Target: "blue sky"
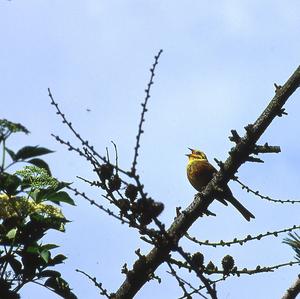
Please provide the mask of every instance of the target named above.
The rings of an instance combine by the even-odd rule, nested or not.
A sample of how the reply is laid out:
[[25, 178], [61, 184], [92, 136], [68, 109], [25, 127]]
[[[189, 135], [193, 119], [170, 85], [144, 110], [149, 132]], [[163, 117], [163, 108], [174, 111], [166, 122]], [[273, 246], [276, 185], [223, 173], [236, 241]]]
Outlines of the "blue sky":
[[[164, 202], [166, 208], [160, 218], [169, 226], [174, 216], [176, 206], [187, 207], [195, 192], [186, 181], [185, 168], [187, 147], [199, 148], [206, 152], [209, 159], [226, 159], [228, 150], [234, 145], [227, 139], [232, 128], [243, 134], [243, 127], [257, 118], [274, 94], [273, 82], [282, 85], [299, 64], [300, 42], [300, 1], [203, 1], [199, 0], [175, 1], [153, 1], [49, 0], [8, 1], [0, 0], [0, 30], [1, 42], [0, 55], [1, 117], [24, 124], [31, 132], [30, 136], [16, 136], [11, 141], [10, 148], [17, 148], [26, 144], [46, 146], [57, 151], [47, 158], [54, 175], [62, 180], [69, 181], [102, 203], [101, 190], [91, 189], [76, 179], [76, 174], [93, 180], [94, 174], [87, 163], [55, 142], [49, 134], [54, 133], [68, 140], [76, 141], [62, 124], [50, 104], [47, 94], [48, 87], [77, 130], [103, 154], [107, 145], [113, 154], [112, 139], [118, 146], [120, 163], [125, 168], [130, 167], [142, 100], [154, 56], [161, 47], [164, 51], [157, 69], [146, 120], [138, 168], [146, 189], [156, 200]], [[71, 221], [65, 234], [51, 233], [47, 238], [60, 244], [61, 250], [70, 257], [60, 269], [78, 297], [90, 299], [98, 298], [97, 289], [74, 269], [79, 268], [98, 278], [110, 292], [116, 291], [123, 279], [120, 269], [126, 261], [131, 267], [136, 257], [133, 251], [140, 247], [145, 254], [150, 248], [139, 240], [138, 234], [92, 207], [82, 199], [77, 198], [77, 207], [65, 207], [64, 212]], [[240, 179], [269, 196], [285, 199], [299, 198], [299, 123], [300, 95], [298, 90], [286, 105], [289, 117], [277, 118], [260, 141], [282, 146], [282, 154], [263, 156], [264, 164], [245, 164], [239, 171]], [[257, 217], [248, 224], [230, 207], [226, 208], [215, 202], [211, 209], [219, 215], [215, 218], [199, 219], [191, 229], [192, 234], [203, 240], [227, 240], [284, 228], [299, 223], [299, 209], [297, 205], [284, 206], [268, 203], [243, 192], [236, 184], [231, 183], [234, 193]], [[190, 252], [203, 251], [206, 261], [212, 260], [218, 265], [225, 254], [232, 254], [240, 268], [255, 268], [258, 264], [268, 266], [290, 261], [294, 253], [280, 241], [285, 235], [276, 238], [220, 249], [200, 248], [186, 241], [181, 242]], [[218, 286], [219, 298], [279, 298], [300, 272], [297, 267], [281, 269], [274, 273], [238, 278], [233, 277]], [[176, 282], [165, 273], [166, 267], [160, 267], [158, 273], [164, 280], [159, 286], [155, 281], [147, 284], [135, 298], [175, 298], [181, 294]], [[24, 299], [39, 298], [50, 299], [58, 297], [45, 289], [29, 285], [22, 293]]]

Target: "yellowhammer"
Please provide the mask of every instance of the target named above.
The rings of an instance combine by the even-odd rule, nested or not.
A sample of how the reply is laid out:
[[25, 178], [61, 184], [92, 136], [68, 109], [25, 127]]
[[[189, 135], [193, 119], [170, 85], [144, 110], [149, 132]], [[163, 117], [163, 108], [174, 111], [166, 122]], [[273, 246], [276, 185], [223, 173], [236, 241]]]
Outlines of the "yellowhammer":
[[[206, 155], [202, 152], [198, 150], [190, 149], [192, 154], [187, 154], [188, 158], [189, 158], [187, 166], [187, 176], [189, 181], [194, 188], [198, 191], [202, 191], [203, 189], [209, 182], [217, 171], [208, 161]], [[221, 202], [227, 206], [227, 201], [231, 203], [243, 216], [248, 222], [252, 218], [256, 217], [242, 205], [233, 195], [229, 187], [227, 185], [224, 189], [224, 194], [222, 194], [221, 198], [216, 198]]]

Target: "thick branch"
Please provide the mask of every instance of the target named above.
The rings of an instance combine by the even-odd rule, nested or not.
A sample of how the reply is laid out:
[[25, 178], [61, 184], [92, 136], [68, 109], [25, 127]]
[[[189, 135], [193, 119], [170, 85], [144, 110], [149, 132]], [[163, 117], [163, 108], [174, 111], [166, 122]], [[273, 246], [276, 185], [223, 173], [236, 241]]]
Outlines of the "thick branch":
[[293, 299], [297, 297], [297, 296], [300, 292], [300, 273], [297, 279], [291, 287], [287, 290], [285, 294], [282, 298], [283, 299]]
[[200, 193], [194, 200], [174, 221], [168, 231], [169, 237], [162, 243], [160, 247], [154, 247], [144, 259], [137, 260], [133, 266], [133, 270], [128, 273], [124, 282], [114, 296], [114, 298], [132, 298], [149, 279], [149, 275], [155, 271], [159, 265], [168, 259], [169, 253], [177, 246], [174, 246], [187, 231], [196, 220], [200, 216], [204, 213], [213, 200], [216, 190], [225, 185], [234, 175], [240, 166], [245, 163], [248, 157], [252, 152], [255, 144], [266, 129], [271, 123], [276, 116], [280, 115], [283, 106], [289, 97], [300, 86], [300, 65], [295, 72], [281, 88], [277, 89], [274, 97], [266, 108], [253, 125], [248, 125], [246, 129], [247, 133], [245, 135], [230, 152], [230, 155], [225, 162], [222, 168], [214, 177], [206, 187], [204, 191]]

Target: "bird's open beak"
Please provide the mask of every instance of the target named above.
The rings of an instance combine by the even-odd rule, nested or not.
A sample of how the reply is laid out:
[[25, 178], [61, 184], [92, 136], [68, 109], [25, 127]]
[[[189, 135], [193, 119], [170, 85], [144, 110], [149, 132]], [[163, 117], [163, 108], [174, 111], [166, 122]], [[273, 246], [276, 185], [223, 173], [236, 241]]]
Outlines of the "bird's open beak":
[[[188, 157], [192, 154], [186, 154], [187, 158]], [[193, 149], [189, 148], [188, 149], [193, 152]]]

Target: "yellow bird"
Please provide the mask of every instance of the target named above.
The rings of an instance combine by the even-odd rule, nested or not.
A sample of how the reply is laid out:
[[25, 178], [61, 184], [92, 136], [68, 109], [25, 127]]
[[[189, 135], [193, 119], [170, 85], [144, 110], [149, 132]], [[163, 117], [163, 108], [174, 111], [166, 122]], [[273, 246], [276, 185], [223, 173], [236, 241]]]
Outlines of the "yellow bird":
[[[187, 171], [187, 175], [188, 179], [191, 184], [196, 190], [200, 192], [209, 182], [217, 171], [208, 161], [206, 155], [202, 152], [198, 150], [190, 149], [192, 154], [187, 154], [188, 158]], [[227, 201], [231, 203], [243, 216], [248, 222], [252, 218], [256, 217], [242, 205], [233, 195], [229, 187], [227, 185], [224, 190], [224, 195], [220, 198], [216, 198], [221, 202], [227, 206]]]

